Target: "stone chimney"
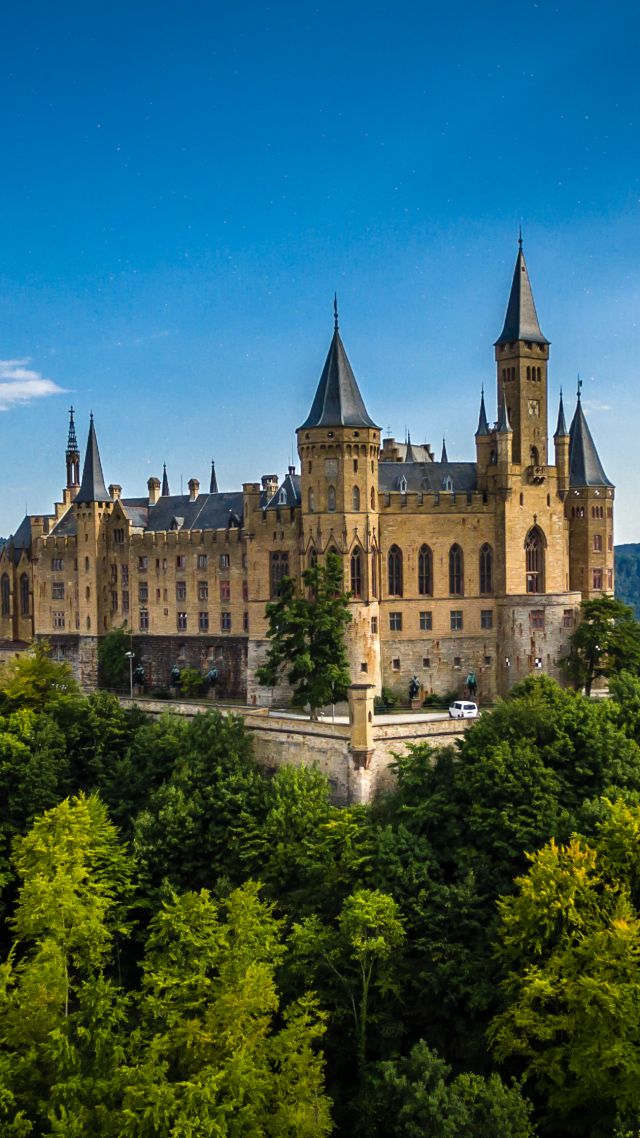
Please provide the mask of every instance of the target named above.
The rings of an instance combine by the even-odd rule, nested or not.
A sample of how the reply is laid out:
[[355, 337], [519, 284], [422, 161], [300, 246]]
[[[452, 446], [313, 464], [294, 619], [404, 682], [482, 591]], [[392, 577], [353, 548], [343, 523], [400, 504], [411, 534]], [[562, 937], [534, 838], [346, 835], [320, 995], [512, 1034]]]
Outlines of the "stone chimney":
[[149, 505], [155, 505], [160, 495], [160, 489], [161, 485], [160, 481], [157, 477], [153, 476], [148, 479], [147, 485], [148, 489]]
[[110, 484], [108, 488], [109, 494], [114, 501], [120, 499], [122, 491], [122, 486], [115, 484]]
[[277, 474], [266, 474], [268, 475], [263, 475], [261, 480], [263, 491], [266, 493], [268, 500], [277, 492], [279, 480]]
[[199, 489], [200, 485], [199, 480], [195, 478], [191, 478], [188, 483], [189, 493], [189, 499], [192, 503], [196, 500], [199, 494]]

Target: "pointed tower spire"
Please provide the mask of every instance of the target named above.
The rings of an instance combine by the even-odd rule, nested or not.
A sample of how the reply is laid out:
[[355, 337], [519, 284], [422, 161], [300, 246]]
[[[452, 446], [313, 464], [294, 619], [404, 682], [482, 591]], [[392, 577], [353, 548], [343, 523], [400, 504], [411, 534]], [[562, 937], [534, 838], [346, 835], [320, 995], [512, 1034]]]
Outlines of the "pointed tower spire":
[[501, 391], [501, 396], [498, 421], [496, 425], [496, 429], [498, 433], [512, 432], [512, 428], [509, 419], [506, 397], [506, 389], [503, 383]]
[[476, 437], [489, 435], [489, 428], [486, 413], [484, 397], [484, 389], [482, 386], [481, 393], [481, 400], [478, 424], [476, 432]]
[[612, 487], [612, 483], [608, 479], [603, 468], [592, 436], [583, 411], [579, 388], [576, 409], [569, 432], [570, 440], [570, 455], [569, 462], [570, 486], [575, 487]]
[[218, 490], [216, 474], [215, 469], [215, 463], [212, 459], [211, 466], [210, 486], [209, 493], [212, 494], [217, 494]]
[[407, 462], [415, 463], [417, 460], [411, 443], [410, 432], [408, 432], [407, 447], [404, 461]]
[[339, 333], [338, 322], [337, 297], [334, 297], [334, 333], [309, 415], [299, 429], [303, 430], [315, 427], [337, 427], [341, 426], [380, 429], [371, 419], [368, 414]]
[[79, 491], [75, 499], [75, 504], [112, 501], [106, 488], [94, 424], [93, 413], [91, 413], [88, 438], [81, 483]]
[[522, 246], [522, 235], [520, 230], [518, 242], [519, 246], [503, 329], [495, 345], [520, 341], [524, 341], [547, 345], [549, 341], [545, 338], [540, 328]]
[[560, 394], [558, 416], [556, 430], [554, 434], [554, 439], [568, 434], [566, 423], [564, 410], [562, 388]]
[[448, 458], [447, 454], [445, 438], [443, 437], [442, 449], [441, 456], [441, 463], [448, 463]]
[[66, 453], [67, 489], [71, 489], [78, 486], [80, 481], [80, 456], [74, 421], [74, 409], [72, 406], [69, 411], [70, 420]]
[[166, 497], [170, 496], [170, 493], [168, 479], [166, 466], [166, 462], [163, 466], [163, 475], [161, 492], [161, 496]]

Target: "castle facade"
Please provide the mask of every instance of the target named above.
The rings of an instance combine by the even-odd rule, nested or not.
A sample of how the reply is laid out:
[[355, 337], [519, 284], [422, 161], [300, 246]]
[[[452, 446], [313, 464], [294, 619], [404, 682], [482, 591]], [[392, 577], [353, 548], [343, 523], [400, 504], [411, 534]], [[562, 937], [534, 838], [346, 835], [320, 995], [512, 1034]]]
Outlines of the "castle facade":
[[577, 622], [581, 600], [613, 592], [613, 486], [605, 475], [579, 399], [568, 430], [561, 395], [553, 439], [549, 440], [547, 371], [550, 345], [540, 329], [521, 241], [503, 328], [495, 344], [497, 420], [489, 422], [482, 392], [473, 460], [465, 462], [436, 461], [430, 447], [386, 439], [368, 412], [341, 339], [336, 313], [334, 333], [308, 417], [297, 430], [299, 470], [291, 466], [283, 479], [268, 474], [234, 492], [219, 492], [213, 464], [208, 492], [191, 478], [188, 495], [171, 495], [167, 476], [149, 479], [145, 496], [123, 499], [120, 485], [105, 483], [93, 417], [82, 467], [72, 411], [66, 453], [66, 485], [50, 516], [26, 516], [0, 555], [0, 634], [6, 650], [41, 638], [70, 663], [86, 688], [96, 684], [98, 641], [112, 628], [127, 625], [149, 686], [167, 686], [173, 666], [217, 667], [222, 695], [265, 704], [286, 695], [261, 688], [254, 677], [267, 652], [265, 607], [286, 574], [300, 581], [303, 569], [333, 550], [342, 558], [353, 618], [348, 637], [353, 683], [390, 687], [405, 696], [414, 674], [425, 693], [462, 692], [469, 672], [475, 673], [480, 700], [502, 694], [534, 669], [561, 678], [561, 661]]

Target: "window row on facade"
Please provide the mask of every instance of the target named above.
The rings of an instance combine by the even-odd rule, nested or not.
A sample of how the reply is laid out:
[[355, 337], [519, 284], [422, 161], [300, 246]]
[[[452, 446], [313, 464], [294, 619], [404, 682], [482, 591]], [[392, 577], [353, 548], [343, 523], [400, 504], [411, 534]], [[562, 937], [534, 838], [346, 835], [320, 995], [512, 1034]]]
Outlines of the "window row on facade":
[[[403, 597], [405, 591], [404, 568], [404, 557], [401, 548], [394, 544], [390, 548], [387, 558], [387, 591], [389, 596]], [[464, 596], [464, 555], [461, 547], [455, 542], [450, 548], [448, 556], [448, 591], [451, 596]], [[421, 596], [429, 596], [434, 594], [434, 576], [433, 553], [429, 546], [423, 545], [418, 552], [417, 577], [417, 593]], [[478, 557], [478, 576], [479, 594], [490, 595], [494, 592], [493, 567], [493, 551], [490, 545], [486, 543], [481, 546]]]
[[[20, 575], [18, 583], [19, 603], [19, 612], [21, 617], [27, 617], [31, 616], [30, 581], [27, 572]], [[9, 617], [11, 614], [11, 588], [9, 575], [5, 572], [0, 579], [0, 609], [2, 617]]]
[[[184, 611], [178, 611], [176, 615], [176, 629], [180, 632], [188, 632], [192, 630], [190, 622], [190, 614]], [[202, 633], [207, 633], [211, 631], [210, 615], [208, 611], [200, 611], [197, 615], [197, 632]], [[224, 611], [219, 614], [220, 632], [231, 632], [233, 628], [232, 613]], [[139, 614], [139, 631], [149, 631], [150, 625], [150, 614], [148, 609], [140, 609]], [[249, 632], [249, 612], [243, 612], [242, 631]]]

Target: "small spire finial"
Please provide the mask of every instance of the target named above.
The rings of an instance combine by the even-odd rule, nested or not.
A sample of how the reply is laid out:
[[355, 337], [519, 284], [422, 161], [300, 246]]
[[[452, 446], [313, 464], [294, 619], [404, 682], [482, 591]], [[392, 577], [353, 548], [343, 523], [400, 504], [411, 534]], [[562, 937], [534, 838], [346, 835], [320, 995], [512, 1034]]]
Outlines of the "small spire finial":
[[94, 417], [92, 409], [90, 412], [90, 423], [93, 423]]
[[523, 242], [522, 231], [522, 226], [523, 225], [519, 224], [518, 231], [518, 238], [519, 250], [522, 251]]
[[338, 304], [337, 299], [337, 291], [334, 295], [334, 330], [338, 332], [339, 326]]
[[581, 391], [583, 383], [580, 377], [580, 375], [578, 372], [577, 381], [577, 397], [578, 401], [581, 401]]

